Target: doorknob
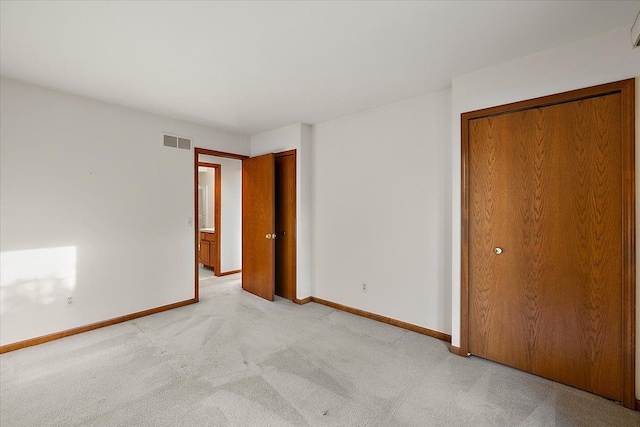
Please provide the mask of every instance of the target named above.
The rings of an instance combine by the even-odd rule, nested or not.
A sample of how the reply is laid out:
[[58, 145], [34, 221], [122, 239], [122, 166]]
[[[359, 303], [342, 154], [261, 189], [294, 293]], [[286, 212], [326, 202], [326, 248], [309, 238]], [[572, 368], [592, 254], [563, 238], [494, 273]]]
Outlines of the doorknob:
[[266, 239], [271, 239], [271, 234], [266, 234]]
[[266, 239], [274, 239], [276, 238], [276, 234], [266, 234]]
[[493, 254], [500, 255], [503, 251], [503, 249], [499, 247], [495, 247], [497, 248], [494, 248], [493, 252], [495, 253]]
[[270, 238], [275, 239], [276, 239], [277, 235], [275, 234], [270, 235], [273, 236]]

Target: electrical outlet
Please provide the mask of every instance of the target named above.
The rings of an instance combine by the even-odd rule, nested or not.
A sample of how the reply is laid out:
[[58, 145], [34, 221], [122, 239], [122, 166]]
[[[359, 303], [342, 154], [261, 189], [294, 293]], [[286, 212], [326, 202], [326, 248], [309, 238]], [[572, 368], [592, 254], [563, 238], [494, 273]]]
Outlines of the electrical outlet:
[[362, 292], [365, 292], [366, 294], [367, 290], [367, 286], [364, 282], [362, 285]]
[[73, 305], [73, 298], [74, 297], [70, 296], [67, 299], [67, 304], [69, 305]]

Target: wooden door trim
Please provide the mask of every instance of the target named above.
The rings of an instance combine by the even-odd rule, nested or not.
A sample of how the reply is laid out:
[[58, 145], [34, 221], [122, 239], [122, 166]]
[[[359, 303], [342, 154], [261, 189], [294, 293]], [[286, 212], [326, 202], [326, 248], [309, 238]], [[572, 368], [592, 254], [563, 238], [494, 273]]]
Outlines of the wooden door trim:
[[292, 150], [281, 151], [283, 152], [274, 153], [274, 157], [284, 157], [289, 155], [293, 155], [295, 159], [297, 149], [290, 149]]
[[635, 386], [635, 348], [636, 344], [635, 315], [636, 298], [635, 229], [635, 103], [635, 78], [620, 81], [488, 108], [468, 112], [461, 114], [461, 225], [460, 330], [460, 345], [458, 353], [465, 356], [469, 354], [469, 199], [469, 126], [470, 120], [548, 106], [620, 92], [622, 103], [622, 197], [623, 259], [622, 263], [623, 301], [622, 325], [623, 329], [623, 365], [624, 375], [623, 406], [636, 409]]
[[[199, 154], [240, 160], [249, 158], [249, 156], [225, 152], [202, 148], [194, 147], [194, 219], [193, 223], [194, 229], [194, 302], [199, 302], [199, 252], [198, 243], [199, 233], [197, 216], [198, 214], [198, 172]], [[216, 178], [216, 182], [221, 184], [221, 175], [219, 180], [217, 175]], [[218, 234], [217, 245], [221, 245], [221, 241]], [[216, 210], [216, 221], [221, 217]], [[220, 246], [218, 246], [218, 256], [220, 253]], [[218, 224], [216, 222], [216, 230], [218, 230]], [[221, 194], [217, 190], [216, 194]], [[215, 206], [219, 206], [218, 202]]]
[[[214, 170], [214, 182], [215, 186], [214, 191], [214, 225], [216, 238], [215, 243], [215, 254], [216, 254], [214, 266], [214, 275], [217, 277], [222, 276], [220, 268], [221, 262], [220, 258], [221, 248], [221, 165], [207, 162], [198, 162], [198, 166], [213, 168]], [[196, 220], [196, 222], [196, 228], [198, 225]]]
[[220, 273], [219, 276], [224, 276], [240, 273], [243, 271], [240, 269], [236, 270], [232, 270]]
[[[249, 158], [249, 156], [232, 153], [219, 151], [215, 150], [200, 148], [195, 147], [195, 152], [196, 156], [199, 154], [219, 157], [226, 158], [236, 159], [241, 160]], [[196, 159], [197, 161], [197, 156]]]

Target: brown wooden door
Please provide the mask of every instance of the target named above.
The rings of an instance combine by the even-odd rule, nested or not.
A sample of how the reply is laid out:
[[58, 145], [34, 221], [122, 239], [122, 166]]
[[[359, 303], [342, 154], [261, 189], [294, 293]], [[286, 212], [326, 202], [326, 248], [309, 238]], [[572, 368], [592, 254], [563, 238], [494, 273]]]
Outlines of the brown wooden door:
[[616, 93], [576, 101], [469, 120], [468, 212], [469, 348], [470, 353], [620, 401], [623, 397], [623, 261], [621, 114], [621, 94]]
[[293, 301], [296, 297], [296, 164], [296, 155], [292, 152], [287, 152], [282, 155], [277, 154], [275, 160], [276, 230], [277, 237], [275, 243], [276, 247], [275, 294]]
[[243, 289], [268, 300], [274, 300], [275, 261], [275, 239], [272, 238], [275, 233], [275, 199], [274, 195], [275, 183], [274, 158], [273, 153], [243, 160], [242, 175], [242, 285]]

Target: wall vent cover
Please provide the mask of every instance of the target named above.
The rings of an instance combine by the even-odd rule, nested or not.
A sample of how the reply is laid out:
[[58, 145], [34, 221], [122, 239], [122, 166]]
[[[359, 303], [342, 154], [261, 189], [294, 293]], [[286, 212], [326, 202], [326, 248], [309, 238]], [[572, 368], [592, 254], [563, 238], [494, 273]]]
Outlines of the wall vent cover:
[[176, 148], [178, 144], [178, 138], [174, 136], [168, 135], [164, 135], [164, 146]]
[[178, 148], [187, 150], [191, 150], [191, 144], [192, 140], [189, 138], [181, 137], [173, 135], [167, 134], [163, 134], [163, 144], [165, 147]]

